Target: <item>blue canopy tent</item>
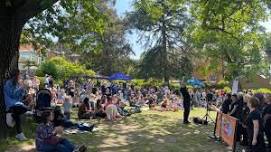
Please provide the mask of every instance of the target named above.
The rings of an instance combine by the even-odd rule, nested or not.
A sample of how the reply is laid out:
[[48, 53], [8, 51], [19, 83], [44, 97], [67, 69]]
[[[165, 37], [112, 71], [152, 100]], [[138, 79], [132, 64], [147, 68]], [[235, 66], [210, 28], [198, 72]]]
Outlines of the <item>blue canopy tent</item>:
[[201, 81], [193, 77], [193, 78], [188, 80], [187, 83], [191, 85], [195, 88], [201, 88], [205, 86], [205, 84]]
[[119, 73], [115, 73], [109, 77], [110, 82], [111, 81], [117, 80], [121, 80], [128, 81], [133, 79], [129, 76], [124, 74], [125, 73], [117, 72]]

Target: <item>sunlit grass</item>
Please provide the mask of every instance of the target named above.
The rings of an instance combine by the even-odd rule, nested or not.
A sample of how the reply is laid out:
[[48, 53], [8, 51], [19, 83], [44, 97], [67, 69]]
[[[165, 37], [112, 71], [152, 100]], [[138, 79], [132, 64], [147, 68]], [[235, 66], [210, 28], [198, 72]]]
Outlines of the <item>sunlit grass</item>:
[[[191, 124], [192, 125], [182, 125], [182, 111], [178, 112], [164, 112], [144, 110], [142, 113], [136, 114], [114, 123], [102, 120], [91, 120], [90, 123], [95, 123], [98, 129], [96, 132], [92, 133], [77, 134], [67, 135], [67, 137], [77, 144], [85, 144], [88, 148], [90, 152], [101, 151], [113, 151], [124, 152], [128, 151], [139, 152], [152, 151], [165, 152], [170, 151], [175, 152], [203, 152], [201, 151], [221, 152], [225, 151], [226, 147], [211, 141], [207, 136], [213, 132], [213, 125], [204, 126]], [[11, 138], [2, 143], [1, 141], [1, 151], [14, 147], [22, 148], [27, 144], [33, 145], [34, 140], [30, 140], [26, 142], [22, 143], [17, 142], [15, 138]], [[191, 111], [191, 117], [203, 117], [206, 111], [200, 108], [198, 108]], [[27, 123], [26, 126], [32, 129], [26, 133], [28, 137], [34, 137], [33, 123]], [[211, 115], [214, 120], [215, 118], [215, 114], [213, 111]]]

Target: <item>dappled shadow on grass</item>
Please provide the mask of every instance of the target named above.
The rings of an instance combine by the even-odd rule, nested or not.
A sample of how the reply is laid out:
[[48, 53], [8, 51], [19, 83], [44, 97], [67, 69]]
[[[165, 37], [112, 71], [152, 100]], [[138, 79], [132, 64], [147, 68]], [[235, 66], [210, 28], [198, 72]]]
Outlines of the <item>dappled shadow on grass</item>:
[[[226, 147], [214, 143], [207, 138], [209, 133], [213, 132], [213, 126], [209, 126], [185, 125], [181, 124], [182, 112], [168, 112], [148, 111], [144, 111], [143, 113], [135, 114], [122, 120], [115, 122], [110, 122], [102, 120], [91, 120], [86, 122], [95, 123], [98, 129], [96, 132], [92, 133], [76, 134], [67, 135], [65, 136], [77, 144], [85, 144], [88, 148], [90, 152], [124, 152], [128, 151], [137, 152], [147, 152], [151, 151], [160, 152], [200, 152], [204, 151], [213, 152], [223, 152]], [[197, 109], [192, 111], [191, 116], [201, 116], [204, 114], [204, 110], [199, 110]], [[29, 132], [31, 138], [34, 139], [34, 134], [33, 131], [35, 127], [32, 123], [30, 127], [33, 133]], [[30, 140], [28, 144], [20, 144], [20, 147], [27, 147], [27, 145], [33, 145], [34, 140]]]
[[72, 135], [71, 138], [75, 141], [80, 141], [87, 145], [90, 151], [148, 151], [161, 151], [191, 152], [204, 151], [223, 152], [225, 148], [224, 146], [215, 144], [210, 140], [208, 138], [208, 134], [212, 132], [213, 126], [184, 125], [180, 123], [182, 119], [178, 119], [181, 113], [174, 113], [166, 112], [162, 113], [156, 112], [145, 112], [143, 113], [134, 115], [130, 117], [120, 121], [112, 123], [106, 122], [97, 125], [101, 129], [95, 133], [91, 135]]

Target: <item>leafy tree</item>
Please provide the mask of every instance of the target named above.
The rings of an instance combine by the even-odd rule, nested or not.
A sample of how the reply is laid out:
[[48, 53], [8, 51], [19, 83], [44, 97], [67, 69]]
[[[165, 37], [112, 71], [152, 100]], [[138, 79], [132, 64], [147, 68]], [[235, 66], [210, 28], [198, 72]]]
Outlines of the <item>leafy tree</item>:
[[[0, 0], [0, 16], [1, 20], [0, 25], [0, 49], [2, 53], [0, 57], [2, 62], [0, 66], [0, 91], [1, 89], [0, 98], [0, 123], [5, 124], [5, 109], [3, 93], [3, 86], [4, 82], [18, 67], [18, 60], [19, 54], [18, 49], [21, 35], [23, 28], [28, 21], [32, 18], [36, 16], [42, 20], [32, 23], [37, 23], [32, 26], [37, 29], [28, 30], [28, 34], [32, 32], [32, 30], [36, 31], [35, 34], [31, 34], [29, 37], [25, 34], [23, 37], [33, 38], [34, 37], [39, 37], [40, 41], [39, 40], [37, 44], [41, 46], [48, 44], [46, 43], [41, 43], [42, 41], [49, 42], [47, 36], [61, 35], [58, 31], [66, 32], [66, 29], [73, 25], [64, 25], [66, 17], [77, 19], [76, 16], [69, 16], [63, 17], [73, 11], [81, 12], [81, 17], [86, 17], [87, 22], [92, 23], [84, 26], [88, 29], [91, 27], [92, 31], [98, 32], [102, 31], [102, 22], [100, 19], [101, 15], [97, 8], [96, 4], [98, 0], [91, 0], [87, 1], [79, 0], [69, 0], [61, 1], [53, 6], [58, 0]], [[7, 136], [8, 134], [6, 126], [1, 124], [0, 130], [2, 130], [0, 134], [0, 138]], [[60, 39], [66, 40], [65, 37], [60, 37]], [[48, 28], [39, 29], [40, 26]], [[31, 22], [26, 27], [31, 27]], [[86, 8], [82, 11], [81, 7]], [[47, 9], [49, 11], [42, 12]], [[76, 30], [83, 30], [82, 28]], [[71, 28], [75, 30], [75, 27]], [[40, 15], [38, 14], [44, 12]], [[90, 15], [91, 17], [87, 16]]]
[[195, 25], [195, 30], [193, 31], [193, 35], [195, 46], [202, 56], [206, 58], [214, 69], [221, 68], [221, 72], [227, 79], [231, 80], [241, 76], [248, 76], [257, 73], [262, 66], [262, 59], [261, 52], [263, 44], [261, 35], [262, 29], [258, 22], [263, 20], [267, 17], [265, 4], [258, 0], [229, 2], [227, 0], [218, 2], [214, 0], [207, 1], [203, 0], [198, 0], [191, 6], [191, 13], [198, 21]]
[[110, 75], [116, 72], [126, 72], [126, 71], [132, 63], [129, 57], [133, 52], [125, 36], [126, 30], [125, 22], [117, 16], [116, 12], [106, 3], [101, 3], [100, 9], [102, 9], [105, 17], [107, 18], [107, 22], [105, 24], [104, 29], [104, 33], [96, 35], [96, 43], [100, 44], [100, 48], [95, 51], [82, 52], [83, 59], [82, 57], [81, 62], [86, 64], [88, 68], [93, 69], [100, 74], [105, 75]]
[[[171, 77], [176, 78], [182, 74], [188, 74], [189, 76], [191, 70], [189, 58], [187, 58], [186, 54], [190, 49], [187, 41], [187, 37], [186, 30], [191, 20], [187, 12], [188, 6], [185, 5], [184, 1], [166, 0], [139, 0], [134, 3], [134, 11], [128, 14], [128, 20], [132, 29], [136, 29], [142, 32], [142, 36], [141, 41], [146, 41], [145, 45], [148, 50], [143, 53], [140, 66], [139, 65], [140, 70], [139, 72], [143, 77], [147, 77], [164, 78], [165, 83], [169, 84], [169, 80]], [[185, 67], [188, 66], [189, 68]]]
[[96, 40], [96, 36], [101, 34], [103, 32], [105, 20], [106, 19], [100, 6], [101, 2], [97, 0], [86, 1], [78, 0], [67, 0], [61, 1], [58, 4], [35, 17], [30, 20], [27, 23], [24, 28], [23, 35], [22, 43], [31, 43], [35, 46], [44, 51], [50, 47], [53, 49], [56, 42], [60, 45], [63, 46], [64, 50], [67, 54], [74, 52], [88, 52], [93, 51], [100, 47]]
[[264, 35], [264, 50], [267, 56], [269, 61], [271, 62], [271, 33], [268, 33]]

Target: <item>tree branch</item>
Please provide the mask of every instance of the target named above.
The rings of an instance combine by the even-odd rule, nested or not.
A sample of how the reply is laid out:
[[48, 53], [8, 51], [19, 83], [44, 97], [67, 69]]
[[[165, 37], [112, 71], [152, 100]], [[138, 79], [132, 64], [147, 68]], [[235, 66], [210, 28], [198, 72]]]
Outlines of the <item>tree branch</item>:
[[18, 14], [18, 18], [24, 20], [22, 21], [26, 22], [31, 18], [35, 16], [39, 13], [45, 10], [50, 7], [58, 1], [60, 0], [25, 0], [25, 3], [20, 7], [16, 10], [17, 14]]

